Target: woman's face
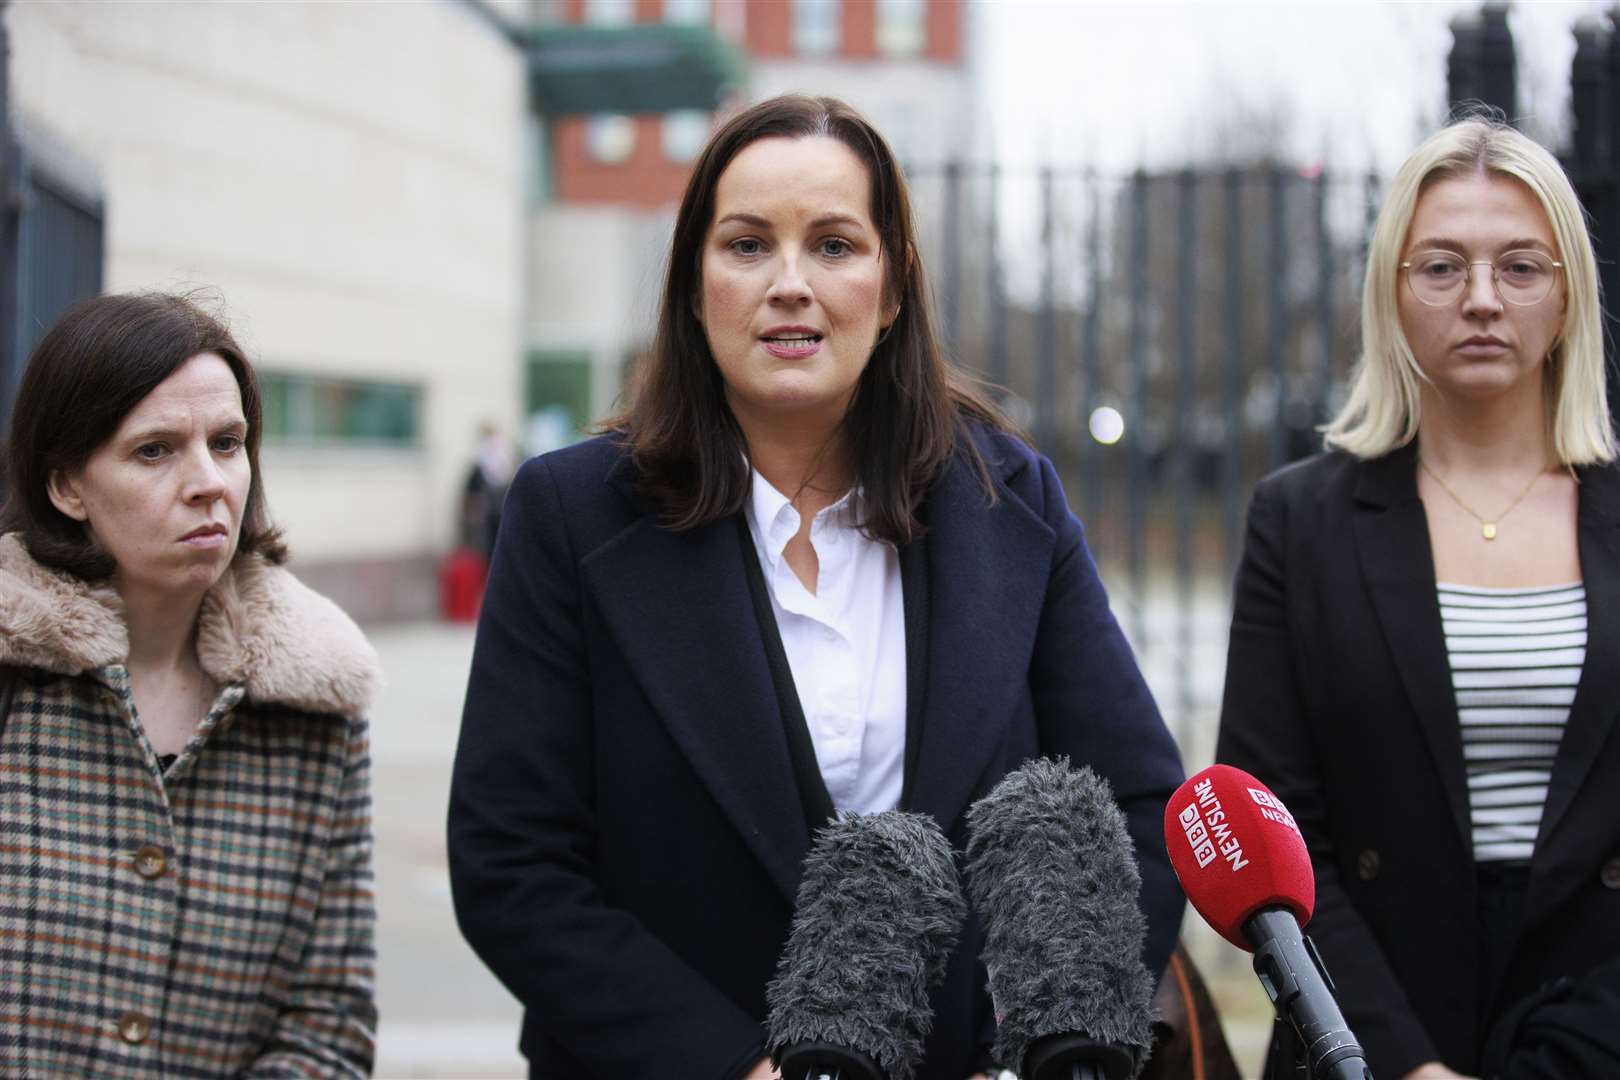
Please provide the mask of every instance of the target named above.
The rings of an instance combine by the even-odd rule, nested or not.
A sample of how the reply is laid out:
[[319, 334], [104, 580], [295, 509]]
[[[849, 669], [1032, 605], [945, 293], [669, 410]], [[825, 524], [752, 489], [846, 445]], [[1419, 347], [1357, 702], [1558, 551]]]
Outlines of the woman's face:
[[78, 469], [52, 473], [48, 489], [54, 505], [70, 518], [86, 523], [96, 543], [115, 560], [117, 586], [127, 599], [133, 589], [152, 596], [198, 597], [220, 578], [236, 551], [243, 513], [252, 477], [245, 444], [247, 429], [239, 387], [229, 365], [218, 355], [203, 352], [187, 360], [130, 411], [110, 438]]
[[1430, 306], [1417, 299], [1405, 270], [1397, 283], [1400, 323], [1418, 364], [1442, 395], [1467, 399], [1486, 399], [1515, 390], [1540, 389], [1545, 359], [1562, 329], [1567, 296], [1563, 273], [1555, 270], [1552, 290], [1541, 302], [1525, 307], [1504, 302], [1493, 280], [1491, 263], [1504, 253], [1531, 249], [1555, 260], [1561, 259], [1549, 219], [1531, 190], [1517, 179], [1496, 174], [1472, 174], [1436, 181], [1418, 197], [1401, 258], [1406, 261], [1430, 251], [1452, 252], [1473, 265], [1460, 296], [1444, 306]]
[[870, 179], [867, 168], [843, 143], [828, 136], [797, 138], [772, 137], [757, 140], [740, 151], [721, 174], [716, 188], [715, 215], [704, 242], [697, 314], [723, 378], [730, 405], [745, 429], [754, 424], [835, 426], [842, 419], [881, 330], [897, 313], [885, 300], [885, 257], [870, 212]]

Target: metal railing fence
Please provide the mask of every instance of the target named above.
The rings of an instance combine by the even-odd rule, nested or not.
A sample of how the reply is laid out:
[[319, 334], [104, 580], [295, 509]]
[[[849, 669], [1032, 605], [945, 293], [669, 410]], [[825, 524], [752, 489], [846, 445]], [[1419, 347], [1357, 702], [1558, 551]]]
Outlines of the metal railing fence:
[[1377, 177], [1268, 165], [1108, 176], [1082, 168], [947, 163], [909, 169], [942, 334], [960, 363], [992, 384], [1003, 403], [1057, 466], [1130, 635], [1190, 761], [1198, 759], [1211, 734], [1222, 673], [1230, 579], [1240, 551], [1244, 512], [1253, 483], [1267, 472], [1320, 448], [1317, 430], [1339, 404], [1357, 351], [1360, 291], [1370, 227], [1382, 187]]

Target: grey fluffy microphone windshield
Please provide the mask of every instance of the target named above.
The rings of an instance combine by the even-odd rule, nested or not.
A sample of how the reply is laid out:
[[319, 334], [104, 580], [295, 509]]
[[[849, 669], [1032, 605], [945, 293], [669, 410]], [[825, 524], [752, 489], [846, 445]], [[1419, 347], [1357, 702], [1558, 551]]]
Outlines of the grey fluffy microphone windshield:
[[968, 811], [968, 891], [987, 934], [983, 953], [998, 1021], [995, 1050], [998, 1060], [1028, 1080], [1054, 1076], [1135, 1077], [1150, 1050], [1153, 980], [1140, 958], [1147, 924], [1138, 904], [1140, 877], [1130, 836], [1107, 783], [1088, 768], [1072, 769], [1066, 760], [1036, 759], [1010, 774]]
[[890, 811], [842, 818], [820, 830], [804, 865], [795, 915], [777, 973], [767, 989], [769, 1047], [786, 1080], [822, 1075], [875, 1080], [910, 1080], [933, 1022], [928, 990], [940, 977], [966, 914], [951, 848], [931, 816]]

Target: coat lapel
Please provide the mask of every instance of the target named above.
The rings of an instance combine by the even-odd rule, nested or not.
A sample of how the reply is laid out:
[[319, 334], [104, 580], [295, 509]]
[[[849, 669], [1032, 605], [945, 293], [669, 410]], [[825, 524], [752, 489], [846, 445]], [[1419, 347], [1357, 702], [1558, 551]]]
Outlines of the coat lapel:
[[[1028, 685], [1026, 675], [1051, 564], [1055, 534], [1017, 497], [1001, 486], [995, 507], [987, 509], [984, 489], [971, 467], [956, 458], [927, 500], [928, 641], [923, 718], [918, 726], [915, 774], [908, 778], [908, 808], [933, 815], [948, 832], [976, 792], [977, 782], [1000, 748], [1006, 727]], [[1003, 465], [991, 459], [991, 476], [1010, 478]]]
[[1581, 469], [1578, 520], [1579, 557], [1587, 601], [1587, 644], [1581, 677], [1555, 760], [1536, 848], [1539, 856], [1547, 847], [1547, 840], [1569, 809], [1620, 712], [1620, 611], [1612, 600], [1620, 597], [1620, 476], [1613, 467]]
[[1459, 840], [1472, 851], [1466, 776], [1457, 708], [1437, 599], [1431, 544], [1423, 508], [1416, 489], [1415, 443], [1362, 465], [1355, 493], [1354, 537], [1361, 570], [1387, 644], [1427, 742], [1450, 807]]
[[[646, 513], [621, 534], [582, 562], [582, 576], [644, 692], [694, 769], [790, 903], [795, 899], [809, 830], [798, 798], [784, 728], [747, 586], [738, 532], [730, 521], [678, 534], [662, 528]], [[944, 473], [926, 502], [926, 602], [921, 608], [928, 638], [921, 651], [928, 671], [908, 676], [908, 692], [924, 687], [907, 759], [906, 808], [931, 814], [948, 830], [973, 798], [1022, 694], [1056, 537], [1051, 529], [1003, 486], [992, 509], [973, 469], [957, 459]], [[1015, 474], [993, 459], [990, 473], [1004, 482]], [[610, 480], [633, 500], [625, 469]]]
[[582, 576], [644, 693], [699, 777], [790, 903], [795, 899], [809, 830], [798, 799], [783, 724], [746, 581], [738, 532], [730, 520], [680, 534], [660, 527], [653, 516], [646, 513], [620, 535], [581, 562]]

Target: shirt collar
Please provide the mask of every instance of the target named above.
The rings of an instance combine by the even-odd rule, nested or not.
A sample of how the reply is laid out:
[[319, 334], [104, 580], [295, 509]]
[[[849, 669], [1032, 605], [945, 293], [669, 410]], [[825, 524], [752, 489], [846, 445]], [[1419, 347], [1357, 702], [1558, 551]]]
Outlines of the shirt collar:
[[[770, 566], [775, 567], [787, 542], [797, 533], [801, 523], [800, 515], [787, 496], [778, 491], [757, 469], [751, 467], [752, 480], [749, 500], [746, 507], [750, 527], [756, 541]], [[817, 515], [829, 527], [852, 530], [857, 528], [858, 489], [852, 489]]]

